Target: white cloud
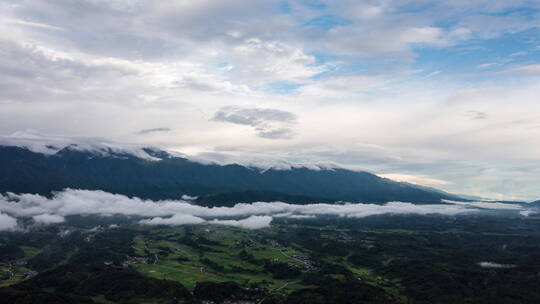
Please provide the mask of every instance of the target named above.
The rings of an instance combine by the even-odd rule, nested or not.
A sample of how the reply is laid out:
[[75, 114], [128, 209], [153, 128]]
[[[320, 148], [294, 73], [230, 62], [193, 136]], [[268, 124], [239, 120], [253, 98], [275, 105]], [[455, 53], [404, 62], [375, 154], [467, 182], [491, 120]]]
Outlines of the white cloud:
[[230, 58], [231, 64], [239, 70], [238, 73], [242, 80], [248, 84], [254, 86], [263, 86], [264, 84], [278, 81], [299, 82], [305, 82], [311, 77], [325, 71], [325, 67], [315, 65], [315, 60], [314, 56], [305, 54], [303, 50], [299, 48], [295, 48], [278, 41], [264, 41], [258, 38], [250, 38], [233, 48], [232, 58]]
[[31, 218], [37, 223], [44, 224], [52, 224], [61, 223], [65, 221], [65, 219], [63, 216], [45, 213], [45, 214], [36, 215]]
[[421, 185], [435, 186], [446, 185], [451, 184], [451, 182], [425, 176], [421, 175], [402, 174], [396, 173], [390, 173], [386, 174], [378, 174], [379, 176], [393, 180], [398, 181]]
[[483, 210], [510, 210], [521, 211], [525, 210], [523, 206], [491, 202], [469, 202], [465, 203], [449, 201], [445, 204], [419, 205], [402, 202], [391, 202], [383, 205], [371, 204], [316, 204], [298, 205], [279, 202], [256, 202], [248, 204], [243, 203], [230, 207], [206, 207], [194, 205], [187, 201], [180, 200], [152, 201], [133, 198], [101, 191], [79, 190], [66, 189], [50, 198], [32, 194], [14, 194], [0, 195], [0, 210], [5, 229], [11, 229], [16, 227], [16, 221], [14, 217], [31, 217], [38, 223], [61, 223], [67, 215], [100, 215], [104, 216], [116, 214], [121, 215], [149, 217], [140, 221], [141, 224], [152, 225], [176, 225], [209, 223], [235, 226], [251, 229], [256, 229], [267, 227], [274, 217], [286, 217], [299, 219], [327, 215], [352, 218], [361, 218], [375, 215], [392, 214], [406, 214], [427, 215], [431, 214], [454, 215], [474, 213]]
[[354, 93], [362, 92], [382, 87], [390, 83], [395, 76], [379, 75], [350, 75], [346, 76], [342, 76], [322, 77], [319, 81], [310, 83], [298, 89], [299, 95], [307, 98], [328, 99], [328, 98], [332, 99], [342, 97], [350, 97], [354, 95]]
[[528, 217], [529, 215], [538, 213], [538, 211], [530, 210], [523, 210], [519, 212], [519, 214], [525, 217]]
[[141, 145], [127, 144], [121, 144], [108, 141], [103, 139], [93, 138], [77, 138], [57, 136], [45, 136], [32, 132], [16, 132], [8, 136], [0, 136], [0, 146], [12, 146], [24, 148], [30, 151], [47, 155], [52, 155], [63, 149], [68, 149], [78, 151], [88, 152], [103, 156], [111, 156], [115, 154], [128, 154], [142, 159], [151, 160], [159, 160], [150, 155], [144, 150], [145, 146]]
[[199, 197], [195, 196], [186, 195], [185, 194], [181, 196], [181, 199], [185, 201], [192, 201], [197, 199]]
[[149, 219], [145, 219], [140, 221], [141, 224], [152, 225], [175, 225], [196, 224], [200, 224], [206, 221], [199, 217], [187, 214], [175, 214], [171, 217], [167, 218], [160, 217], [156, 217]]
[[12, 25], [23, 26], [31, 27], [39, 29], [50, 30], [56, 30], [54, 31], [62, 30], [62, 28], [57, 27], [46, 24], [34, 22], [31, 22], [20, 19], [13, 19], [7, 18], [2, 20], [4, 22]]
[[540, 64], [530, 64], [532, 65], [517, 66], [512, 68], [506, 69], [508, 70], [503, 71], [503, 73], [510, 74], [531, 75], [540, 75]]
[[298, 215], [292, 214], [294, 215], [285, 216], [292, 219], [309, 219], [316, 218], [316, 216], [312, 215]]
[[500, 210], [522, 210], [523, 208], [521, 205], [504, 203], [494, 202], [461, 202], [446, 200], [444, 200], [445, 202], [450, 203], [456, 205], [469, 206], [479, 208], [491, 209]]
[[18, 226], [16, 218], [14, 218], [6, 214], [0, 212], [0, 231], [6, 231], [13, 230], [17, 229]]
[[485, 268], [512, 268], [516, 267], [516, 265], [506, 264], [501, 264], [492, 262], [488, 262], [484, 261], [478, 263], [480, 267]]
[[290, 139], [293, 135], [292, 127], [296, 122], [297, 117], [295, 114], [285, 111], [274, 109], [252, 108], [244, 108], [236, 106], [227, 106], [219, 109], [214, 115], [212, 120], [231, 123], [241, 125], [246, 125], [251, 126], [255, 129], [257, 136], [269, 139]]
[[495, 67], [499, 66], [503, 65], [502, 64], [495, 62], [489, 62], [491, 63], [486, 63], [478, 65], [477, 66], [478, 69], [486, 69]]
[[213, 224], [232, 226], [244, 228], [249, 229], [259, 229], [269, 227], [272, 220], [272, 216], [253, 216], [253, 215], [245, 219], [239, 220], [214, 220], [209, 222]]
[[[157, 161], [161, 159], [148, 154], [147, 150], [163, 151], [158, 148], [140, 144], [133, 144], [119, 143], [99, 138], [86, 138], [51, 136], [45, 136], [31, 130], [20, 132], [16, 132], [8, 136], [0, 136], [0, 146], [19, 147], [37, 153], [48, 155], [53, 155], [64, 149], [86, 152], [105, 157], [113, 157], [124, 154], [151, 161]], [[216, 164], [220, 165], [237, 164], [263, 170], [273, 169], [280, 170], [290, 170], [294, 168], [306, 168], [317, 171], [324, 169], [343, 168], [339, 164], [328, 162], [298, 163], [290, 162], [280, 159], [238, 156], [215, 153], [194, 156], [172, 151], [164, 151], [174, 157], [179, 157], [203, 164]], [[284, 119], [284, 123], [288, 123], [287, 118], [277, 118], [281, 115], [290, 115], [294, 121], [295, 117], [292, 113], [269, 109], [254, 109], [255, 118], [248, 115], [239, 119], [249, 120], [251, 124], [267, 132], [272, 132], [272, 129], [265, 120], [280, 122]], [[182, 195], [182, 200], [196, 200], [196, 196]], [[227, 121], [234, 120], [228, 117]], [[145, 131], [157, 131], [153, 129]], [[264, 118], [265, 114], [270, 117]], [[277, 116], [272, 119], [272, 115]]]
[[519, 51], [521, 52], [516, 52], [511, 54], [510, 56], [515, 57], [520, 56], [524, 56], [528, 54], [528, 52], [524, 51]]

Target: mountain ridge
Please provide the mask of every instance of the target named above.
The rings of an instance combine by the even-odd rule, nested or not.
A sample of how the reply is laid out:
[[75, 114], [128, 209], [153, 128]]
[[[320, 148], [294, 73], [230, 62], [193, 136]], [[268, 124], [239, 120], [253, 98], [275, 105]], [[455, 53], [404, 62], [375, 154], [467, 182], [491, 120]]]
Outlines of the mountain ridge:
[[[168, 158], [183, 158], [193, 162], [208, 165], [208, 164], [223, 165], [239, 165], [252, 168], [257, 169], [263, 172], [269, 169], [282, 170], [289, 170], [293, 168], [308, 168], [314, 170], [341, 168], [345, 168], [337, 163], [324, 162], [306, 163], [293, 163], [280, 159], [270, 160], [256, 160], [236, 159], [229, 161], [219, 161], [215, 159], [198, 156], [192, 156], [174, 151], [167, 151], [155, 146], [139, 144], [117, 143], [98, 138], [85, 138], [50, 136], [45, 136], [32, 133], [18, 132], [12, 136], [0, 136], [0, 147], [17, 147], [48, 156], [58, 155], [66, 151], [70, 150], [90, 153], [100, 157], [124, 157], [127, 155], [146, 160], [154, 160], [156, 161]], [[352, 171], [357, 170], [346, 168]]]
[[202, 163], [168, 153], [162, 150], [144, 147], [134, 153], [132, 149], [126, 151], [116, 150], [85, 151], [78, 146], [67, 145], [53, 153], [34, 152], [27, 148], [18, 146], [8, 146], [0, 143], [0, 192], [33, 193], [47, 195], [65, 188], [75, 188], [101, 190], [149, 199], [178, 199], [184, 194], [200, 197], [199, 202], [209, 205], [218, 205], [261, 200], [284, 200], [295, 203], [339, 201], [382, 203], [392, 201], [406, 201], [416, 203], [438, 203], [443, 199], [460, 199], [459, 197], [437, 190], [389, 180], [364, 171], [356, 171], [330, 166], [294, 166], [262, 169], [235, 164]]

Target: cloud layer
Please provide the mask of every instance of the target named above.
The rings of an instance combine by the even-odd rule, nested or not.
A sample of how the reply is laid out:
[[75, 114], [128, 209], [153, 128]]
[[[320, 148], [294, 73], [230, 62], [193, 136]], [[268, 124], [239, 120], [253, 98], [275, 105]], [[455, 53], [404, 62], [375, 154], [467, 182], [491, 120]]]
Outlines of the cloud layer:
[[43, 224], [64, 222], [64, 216], [75, 215], [121, 215], [147, 217], [141, 220], [139, 224], [154, 225], [176, 225], [208, 223], [241, 227], [251, 229], [257, 229], [269, 226], [273, 217], [282, 217], [299, 219], [327, 215], [352, 218], [361, 218], [369, 216], [387, 214], [409, 214], [426, 215], [430, 214], [455, 215], [473, 213], [488, 209], [495, 210], [507, 210], [522, 211], [528, 209], [518, 205], [479, 202], [463, 203], [449, 202], [449, 204], [419, 205], [402, 202], [391, 202], [383, 205], [369, 204], [319, 204], [297, 205], [280, 202], [256, 202], [249, 204], [237, 204], [233, 207], [206, 207], [194, 205], [188, 201], [180, 200], [154, 201], [131, 198], [121, 195], [98, 191], [68, 189], [57, 193], [51, 198], [33, 194], [16, 194], [10, 193], [0, 196], [0, 224], [1, 230], [7, 230], [14, 229], [17, 225], [16, 218], [31, 218], [37, 223]]

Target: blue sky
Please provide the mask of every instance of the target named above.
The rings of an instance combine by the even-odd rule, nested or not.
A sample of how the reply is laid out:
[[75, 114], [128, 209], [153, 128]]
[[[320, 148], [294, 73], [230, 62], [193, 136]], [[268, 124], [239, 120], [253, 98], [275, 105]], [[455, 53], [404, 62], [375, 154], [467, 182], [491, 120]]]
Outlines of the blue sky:
[[[400, 180], [432, 186], [453, 192], [499, 199], [540, 199], [540, 102], [540, 2], [528, 0], [402, 0], [278, 1], [270, 0], [192, 1], [62, 0], [52, 1], [8, 0], [0, 2], [0, 120], [0, 136], [19, 136], [26, 134], [103, 138], [114, 141], [142, 143], [202, 156], [215, 156], [221, 159], [283, 159], [300, 162], [333, 162]], [[159, 132], [139, 132], [142, 130], [163, 130]]]

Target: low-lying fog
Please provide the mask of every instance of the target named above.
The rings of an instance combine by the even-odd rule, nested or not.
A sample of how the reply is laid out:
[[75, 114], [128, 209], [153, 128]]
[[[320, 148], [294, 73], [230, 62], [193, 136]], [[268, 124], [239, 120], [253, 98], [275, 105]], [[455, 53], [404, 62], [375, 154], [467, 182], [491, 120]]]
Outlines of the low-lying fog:
[[232, 207], [209, 207], [197, 206], [191, 202], [191, 197], [184, 196], [184, 200], [169, 200], [159, 201], [143, 200], [97, 190], [81, 190], [68, 189], [57, 193], [51, 198], [33, 194], [12, 194], [0, 195], [0, 231], [22, 229], [19, 219], [29, 219], [38, 224], [50, 224], [64, 222], [65, 216], [76, 215], [124, 215], [145, 217], [138, 222], [144, 225], [175, 225], [208, 223], [235, 226], [251, 229], [263, 228], [269, 226], [274, 217], [302, 219], [326, 215], [353, 218], [360, 218], [374, 215], [391, 214], [408, 214], [427, 215], [432, 214], [447, 215], [476, 214], [480, 212], [489, 212], [497, 214], [504, 212], [508, 214], [526, 216], [539, 211], [524, 205], [489, 202], [463, 202], [445, 201], [440, 204], [420, 205], [404, 202], [390, 202], [383, 205], [350, 203], [330, 204], [317, 204], [299, 205], [280, 202], [256, 202], [248, 204], [237, 204]]

